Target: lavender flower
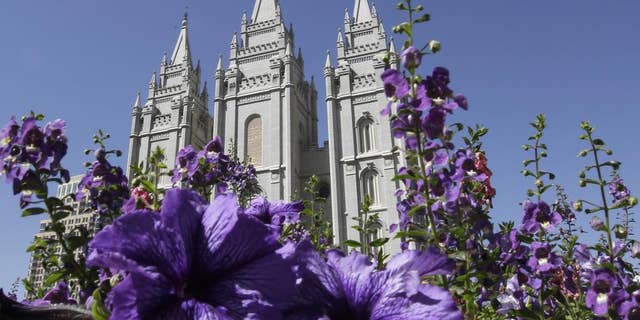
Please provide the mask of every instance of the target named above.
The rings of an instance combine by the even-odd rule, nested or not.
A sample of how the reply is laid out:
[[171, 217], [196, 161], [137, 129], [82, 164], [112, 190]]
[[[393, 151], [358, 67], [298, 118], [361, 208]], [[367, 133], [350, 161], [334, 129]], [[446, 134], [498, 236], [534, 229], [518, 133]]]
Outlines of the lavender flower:
[[64, 282], [59, 282], [58, 284], [44, 295], [42, 299], [37, 299], [31, 302], [31, 306], [45, 306], [53, 304], [76, 304], [77, 302], [73, 299], [71, 297], [68, 285]]
[[404, 67], [408, 69], [416, 68], [417, 67], [421, 64], [422, 54], [419, 49], [416, 48], [412, 46], [410, 46], [402, 52], [401, 57], [401, 61]]
[[616, 202], [617, 201], [622, 200], [630, 195], [630, 191], [628, 189], [624, 184], [624, 181], [617, 175], [616, 174], [608, 185], [609, 194], [612, 195]]
[[532, 256], [528, 260], [527, 264], [531, 269], [541, 273], [545, 273], [555, 269], [559, 267], [562, 263], [562, 259], [553, 253], [549, 244], [545, 243], [535, 242], [531, 245]]
[[99, 148], [96, 154], [96, 160], [92, 163], [87, 172], [80, 182], [78, 188], [76, 195], [76, 200], [81, 201], [87, 196], [92, 208], [104, 215], [114, 213], [119, 214], [122, 206], [130, 196], [128, 181], [121, 167], [112, 166], [106, 158], [102, 156]]
[[386, 107], [381, 111], [381, 115], [385, 116], [390, 114], [391, 110], [391, 106], [395, 100], [399, 100], [405, 97], [410, 91], [409, 84], [400, 71], [393, 69], [387, 69], [381, 76], [384, 84], [385, 94], [390, 100]]
[[440, 274], [449, 274], [453, 266], [452, 261], [432, 247], [424, 252], [406, 251], [393, 257], [389, 262], [385, 270], [376, 271], [375, 267], [364, 254], [353, 252], [347, 256], [336, 250], [327, 251], [328, 261], [324, 261], [317, 252], [309, 250], [300, 250], [304, 253], [299, 256], [301, 280], [299, 287], [300, 293], [299, 303], [288, 312], [287, 319], [422, 319], [462, 319], [462, 314], [458, 310], [450, 294], [445, 289], [421, 283], [421, 276]]
[[522, 222], [522, 231], [527, 234], [535, 234], [540, 230], [547, 232], [551, 230], [561, 222], [562, 218], [558, 212], [554, 211], [552, 212], [550, 207], [545, 201], [541, 201], [534, 203], [527, 199], [523, 205], [525, 213]]
[[587, 291], [586, 298], [586, 306], [592, 310], [596, 315], [601, 316], [605, 315], [609, 308], [610, 303], [615, 299], [615, 292], [617, 285], [617, 280], [614, 274], [609, 269], [598, 269], [593, 274], [591, 280], [591, 288]]
[[112, 290], [111, 297], [113, 304], [112, 319], [220, 319], [254, 317], [268, 319], [279, 318], [279, 309], [294, 293], [294, 276], [289, 265], [279, 253], [285, 254], [289, 247], [281, 248], [276, 235], [267, 226], [241, 213], [236, 198], [228, 194], [219, 195], [210, 206], [194, 191], [173, 189], [167, 191], [160, 213], [138, 211], [122, 216], [112, 225], [100, 232], [90, 244], [92, 252], [88, 260], [89, 265], [127, 272], [126, 278]]
[[252, 201], [249, 207], [245, 210], [245, 214], [252, 216], [265, 223], [278, 229], [285, 224], [292, 224], [297, 223], [300, 219], [300, 213], [304, 208], [302, 201], [300, 201], [289, 203], [283, 201], [269, 202], [265, 197], [258, 197]]

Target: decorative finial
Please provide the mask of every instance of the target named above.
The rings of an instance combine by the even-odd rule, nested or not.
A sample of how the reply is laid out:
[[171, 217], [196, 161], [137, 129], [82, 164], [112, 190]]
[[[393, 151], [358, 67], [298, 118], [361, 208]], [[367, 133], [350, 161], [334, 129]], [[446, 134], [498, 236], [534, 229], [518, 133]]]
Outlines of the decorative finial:
[[182, 27], [187, 27], [188, 21], [188, 5], [185, 5], [184, 13], [182, 23]]

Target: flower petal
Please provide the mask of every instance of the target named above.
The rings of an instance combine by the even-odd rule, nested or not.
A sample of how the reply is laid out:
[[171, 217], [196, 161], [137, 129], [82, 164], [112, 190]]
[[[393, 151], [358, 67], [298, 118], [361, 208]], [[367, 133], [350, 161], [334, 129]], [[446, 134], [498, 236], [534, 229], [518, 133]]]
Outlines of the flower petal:
[[191, 265], [185, 249], [184, 241], [177, 232], [162, 225], [156, 213], [145, 211], [139, 211], [120, 217], [110, 226], [99, 232], [90, 244], [92, 251], [87, 263], [91, 266], [98, 266], [115, 270], [143, 273], [160, 273], [176, 283], [184, 282]]

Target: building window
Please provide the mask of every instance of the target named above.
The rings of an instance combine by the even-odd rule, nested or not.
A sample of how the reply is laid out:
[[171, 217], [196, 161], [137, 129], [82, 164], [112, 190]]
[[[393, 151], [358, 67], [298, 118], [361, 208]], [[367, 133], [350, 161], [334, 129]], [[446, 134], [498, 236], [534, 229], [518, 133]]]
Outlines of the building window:
[[374, 122], [371, 118], [363, 118], [359, 121], [357, 126], [358, 132], [358, 139], [359, 149], [360, 153], [366, 153], [372, 151], [374, 148]]
[[370, 200], [370, 204], [374, 205], [379, 203], [378, 180], [377, 173], [375, 170], [369, 169], [362, 174], [363, 195], [368, 195]]
[[248, 121], [246, 127], [245, 145], [246, 151], [246, 160], [256, 166], [262, 165], [262, 122], [260, 116], [252, 116]]

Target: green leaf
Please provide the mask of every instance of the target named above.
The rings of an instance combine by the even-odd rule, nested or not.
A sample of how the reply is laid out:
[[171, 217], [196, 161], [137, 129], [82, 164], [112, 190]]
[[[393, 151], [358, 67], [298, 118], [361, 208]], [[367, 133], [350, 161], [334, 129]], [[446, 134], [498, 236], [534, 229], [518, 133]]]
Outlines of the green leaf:
[[347, 246], [350, 247], [360, 247], [362, 246], [360, 242], [353, 240], [347, 240], [343, 243]]
[[109, 320], [110, 314], [104, 304], [103, 298], [99, 288], [93, 292], [93, 302], [91, 308], [92, 315], [95, 320]]
[[43, 208], [35, 207], [34, 208], [30, 208], [23, 210], [22, 215], [22, 217], [37, 215], [47, 212], [47, 210]]
[[66, 276], [68, 271], [65, 269], [61, 269], [47, 276], [45, 283], [46, 286], [50, 286], [52, 285], [65, 276]]
[[389, 238], [380, 238], [373, 241], [369, 244], [372, 247], [380, 247], [387, 243], [389, 240]]

